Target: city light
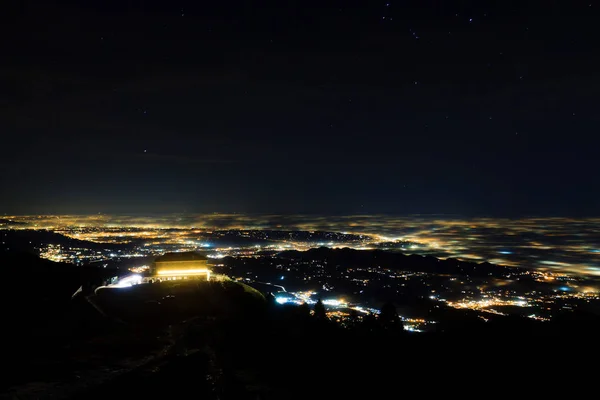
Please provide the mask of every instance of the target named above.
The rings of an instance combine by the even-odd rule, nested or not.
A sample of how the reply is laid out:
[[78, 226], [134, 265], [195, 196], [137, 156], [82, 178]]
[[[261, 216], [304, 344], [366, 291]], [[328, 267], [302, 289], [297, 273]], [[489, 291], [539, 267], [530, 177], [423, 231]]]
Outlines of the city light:
[[131, 275], [121, 279], [114, 285], [111, 286], [116, 287], [123, 288], [126, 287], [130, 287], [134, 285], [141, 284], [142, 282], [142, 276], [137, 274], [133, 275]]
[[521, 307], [530, 307], [530, 304], [523, 300], [519, 299], [516, 300], [512, 299], [503, 299], [496, 297], [491, 297], [489, 298], [483, 298], [478, 300], [470, 299], [466, 299], [456, 302], [450, 301], [446, 301], [446, 304], [451, 307], [461, 309], [470, 309], [500, 315], [507, 315], [507, 314], [496, 310], [490, 307], [514, 306]]
[[183, 275], [190, 276], [206, 274], [210, 274], [211, 271], [208, 269], [184, 269], [180, 270], [160, 270], [155, 273], [158, 275]]
[[[152, 277], [147, 276], [142, 282], [186, 279], [199, 276], [223, 275], [250, 285], [271, 286], [278, 304], [314, 304], [321, 296], [328, 313], [343, 320], [343, 314], [355, 310], [359, 315], [378, 314], [379, 300], [372, 296], [383, 288], [393, 296], [394, 292], [401, 296], [416, 290], [418, 296], [433, 303], [432, 307], [474, 310], [483, 321], [510, 314], [541, 321], [548, 320], [562, 311], [571, 312], [582, 303], [600, 299], [598, 284], [590, 275], [600, 275], [600, 254], [591, 234], [600, 224], [600, 219], [539, 218], [515, 220], [487, 219], [442, 219], [422, 217], [392, 218], [366, 215], [349, 217], [289, 217], [291, 231], [283, 225], [274, 227], [256, 217], [217, 214], [172, 218], [168, 216], [150, 218], [102, 215], [92, 216], [10, 216], [15, 225], [7, 226], [14, 232], [24, 229], [46, 230], [78, 241], [71, 242], [31, 244], [41, 257], [54, 261], [110, 268], [126, 269], [137, 274], [149, 274], [151, 260], [166, 253], [202, 251], [212, 268], [205, 268], [206, 264], [189, 266], [177, 265], [171, 270], [157, 263], [158, 272]], [[440, 262], [449, 257], [457, 260], [416, 272], [409, 263], [373, 258], [361, 265], [328, 264], [329, 257], [311, 259], [293, 254], [278, 255], [289, 250], [305, 252], [323, 246], [338, 250], [344, 248], [355, 250], [379, 249], [398, 253], [434, 256]], [[415, 316], [412, 321], [404, 317], [405, 326], [427, 330], [431, 321], [422, 322]], [[116, 283], [125, 287], [139, 281], [128, 279]], [[289, 293], [277, 282], [299, 291]], [[132, 258], [145, 257], [143, 262], [128, 262]], [[485, 261], [493, 263], [480, 266]]]
[[[480, 262], [485, 261], [511, 266], [519, 266], [588, 275], [600, 276], [600, 252], [595, 244], [593, 233], [600, 224], [599, 218], [574, 219], [570, 218], [532, 218], [511, 220], [486, 218], [462, 219], [443, 219], [423, 217], [396, 217], [368, 215], [332, 219], [303, 217], [290, 223], [296, 229], [303, 229], [314, 234], [316, 226], [326, 226], [329, 231], [336, 232], [332, 241], [329, 236], [315, 236], [315, 240], [299, 240], [294, 236], [281, 237], [271, 243], [230, 246], [220, 246], [215, 243], [221, 233], [210, 228], [217, 222], [228, 221], [223, 229], [240, 231], [240, 236], [250, 238], [261, 229], [287, 229], [260, 224], [245, 215], [210, 214], [206, 215], [190, 215], [188, 219], [174, 218], [168, 216], [147, 218], [130, 216], [79, 216], [75, 215], [55, 216], [11, 216], [12, 229], [47, 229], [75, 239], [108, 244], [132, 244], [141, 241], [139, 248], [120, 252], [108, 249], [93, 252], [88, 249], [51, 248], [47, 245], [40, 249], [41, 256], [55, 261], [70, 262], [83, 262], [103, 259], [141, 257], [168, 251], [206, 250], [210, 259], [228, 256], [248, 255], [261, 251], [292, 249], [302, 251], [321, 246], [334, 248], [375, 249], [379, 248], [400, 250], [404, 252], [445, 258], [449, 257]], [[539, 252], [549, 255], [546, 250], [552, 250], [552, 259], [540, 257]], [[533, 231], [537, 240], [531, 240], [526, 236]], [[258, 238], [273, 240], [259, 233]], [[559, 243], [557, 237], [564, 238]]]
[[143, 265], [138, 267], [133, 267], [129, 268], [130, 271], [136, 273], [142, 273], [148, 271], [150, 267], [147, 265]]
[[322, 301], [323, 304], [328, 306], [339, 307], [346, 306], [348, 305], [341, 300], [333, 299], [328, 299]]

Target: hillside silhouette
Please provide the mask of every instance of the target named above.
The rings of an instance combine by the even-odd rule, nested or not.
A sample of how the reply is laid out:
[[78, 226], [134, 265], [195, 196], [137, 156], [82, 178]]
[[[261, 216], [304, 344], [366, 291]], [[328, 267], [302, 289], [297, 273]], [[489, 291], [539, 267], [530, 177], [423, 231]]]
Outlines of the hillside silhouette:
[[408, 255], [397, 252], [388, 252], [381, 250], [356, 250], [348, 248], [334, 249], [326, 247], [320, 247], [303, 251], [292, 250], [279, 252], [278, 256], [282, 258], [305, 260], [326, 260], [329, 264], [338, 265], [342, 264], [350, 267], [355, 266], [375, 265], [384, 268], [400, 271], [424, 272], [428, 273], [462, 275], [476, 277], [503, 276], [508, 274], [528, 271], [526, 269], [515, 267], [508, 267], [496, 265], [486, 262], [476, 263], [449, 258], [444, 260], [432, 256]]
[[[82, 267], [50, 262], [24, 253], [5, 253], [0, 256], [0, 264], [8, 283], [2, 292], [2, 313], [6, 363], [11, 369], [5, 376], [6, 387], [1, 390], [13, 395], [39, 393], [33, 382], [52, 382], [54, 396], [97, 400], [118, 392], [120, 396], [160, 396], [172, 398], [187, 398], [191, 395], [213, 399], [299, 399], [311, 396], [345, 398], [379, 397], [400, 391], [419, 390], [433, 396], [448, 396], [463, 393], [462, 382], [468, 381], [473, 394], [490, 391], [490, 379], [502, 379], [502, 387], [494, 389], [494, 393], [509, 394], [519, 389], [520, 379], [506, 376], [506, 371], [527, 370], [527, 380], [544, 379], [544, 369], [531, 366], [531, 358], [541, 365], [551, 365], [566, 380], [576, 372], [556, 363], [557, 351], [547, 351], [558, 343], [568, 343], [572, 362], [582, 353], [589, 357], [595, 350], [590, 345], [599, 332], [597, 314], [571, 313], [548, 323], [509, 317], [491, 318], [486, 324], [471, 310], [438, 309], [440, 328], [436, 332], [417, 334], [404, 331], [396, 310], [403, 305], [391, 301], [381, 305], [381, 315], [353, 315], [351, 321], [343, 326], [332, 321], [322, 307], [278, 305], [272, 296], [264, 297], [249, 287], [233, 281], [172, 281], [119, 289], [100, 287], [94, 290], [112, 271], [91, 267]], [[398, 258], [408, 264], [417, 258], [372, 252], [316, 249], [309, 257], [323, 256], [332, 262], [361, 263], [376, 257], [384, 266]], [[73, 297], [73, 293], [87, 281], [91, 288]], [[425, 379], [433, 385], [425, 388], [419, 383]], [[458, 267], [446, 262], [441, 270]], [[308, 254], [292, 252], [286, 255], [300, 257]], [[416, 268], [431, 268], [425, 261]], [[480, 267], [465, 266], [464, 271]]]
[[100, 243], [76, 239], [48, 230], [17, 229], [19, 230], [4, 229], [6, 230], [0, 230], [0, 235], [5, 243], [0, 250], [8, 248], [12, 252], [29, 252], [36, 253], [36, 248], [45, 247], [49, 245], [59, 246], [71, 248], [81, 248], [95, 250], [107, 249], [116, 250], [123, 250], [129, 248], [130, 244]]

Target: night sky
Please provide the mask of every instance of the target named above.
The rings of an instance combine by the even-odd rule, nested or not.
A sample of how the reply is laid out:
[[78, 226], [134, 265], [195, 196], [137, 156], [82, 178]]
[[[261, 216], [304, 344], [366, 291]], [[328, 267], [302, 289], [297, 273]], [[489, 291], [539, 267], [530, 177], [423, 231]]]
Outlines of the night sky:
[[11, 22], [3, 24], [0, 88], [0, 131], [1, 135], [0, 214], [193, 212], [457, 214], [479, 216], [566, 215], [600, 215], [600, 34], [600, 1], [473, 1], [413, 0], [145, 1], [139, 0], [23, 1], [3, 12]]

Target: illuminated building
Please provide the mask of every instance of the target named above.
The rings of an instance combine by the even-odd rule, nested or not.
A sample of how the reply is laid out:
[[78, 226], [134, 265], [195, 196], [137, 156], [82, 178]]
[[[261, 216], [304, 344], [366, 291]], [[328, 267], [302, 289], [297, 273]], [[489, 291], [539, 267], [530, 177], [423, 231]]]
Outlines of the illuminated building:
[[169, 253], [155, 259], [151, 269], [152, 274], [152, 278], [161, 280], [185, 279], [190, 278], [205, 277], [210, 281], [211, 271], [208, 267], [207, 257], [203, 254], [195, 252], [181, 253]]

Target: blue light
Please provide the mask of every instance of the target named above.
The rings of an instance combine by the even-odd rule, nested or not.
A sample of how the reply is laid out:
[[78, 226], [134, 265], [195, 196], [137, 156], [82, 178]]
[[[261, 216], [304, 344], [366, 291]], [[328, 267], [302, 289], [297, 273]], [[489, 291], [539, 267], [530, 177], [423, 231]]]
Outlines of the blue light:
[[559, 288], [559, 290], [564, 291], [569, 291], [572, 289], [566, 286], [563, 286]]
[[511, 251], [499, 251], [499, 254], [509, 255], [514, 253]]
[[284, 276], [282, 276], [281, 275], [280, 280], [284, 280]]

